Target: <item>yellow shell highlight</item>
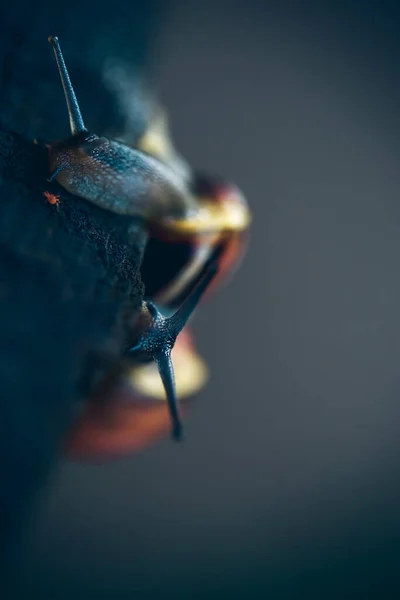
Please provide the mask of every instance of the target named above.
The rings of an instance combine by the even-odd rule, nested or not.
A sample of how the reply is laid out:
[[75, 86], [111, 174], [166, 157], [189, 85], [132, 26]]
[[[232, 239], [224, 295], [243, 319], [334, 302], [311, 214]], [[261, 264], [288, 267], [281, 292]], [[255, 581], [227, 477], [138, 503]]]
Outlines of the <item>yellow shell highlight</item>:
[[196, 234], [218, 232], [238, 232], [243, 231], [249, 227], [251, 220], [251, 214], [245, 201], [240, 199], [237, 194], [232, 194], [232, 202], [230, 202], [228, 194], [221, 204], [205, 200], [200, 202], [200, 209], [184, 219], [167, 219], [163, 220], [162, 225], [163, 229], [172, 231], [177, 234]]

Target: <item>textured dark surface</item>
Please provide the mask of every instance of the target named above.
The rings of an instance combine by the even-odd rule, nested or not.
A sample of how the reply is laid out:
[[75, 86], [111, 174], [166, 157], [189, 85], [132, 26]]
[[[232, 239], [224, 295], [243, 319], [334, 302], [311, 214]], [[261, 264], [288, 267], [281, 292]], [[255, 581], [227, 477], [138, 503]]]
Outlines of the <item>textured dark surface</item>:
[[[1, 542], [8, 542], [7, 529], [15, 536], [14, 519], [21, 520], [18, 504], [24, 505], [58, 452], [58, 445], [72, 415], [72, 401], [82, 399], [96, 376], [105, 369], [105, 364], [117, 359], [126, 343], [126, 325], [139, 304], [142, 288], [137, 276], [137, 270], [145, 237], [141, 226], [131, 219], [114, 216], [69, 195], [54, 185], [50, 187], [60, 195], [60, 205], [50, 205], [42, 194], [46, 188], [47, 151], [10, 134], [0, 134], [0, 174], [2, 181], [0, 188], [0, 267], [1, 271], [0, 368], [0, 396], [2, 400], [2, 418], [0, 424], [0, 452], [3, 481], [0, 491], [0, 520]], [[95, 357], [100, 351], [101, 357], [101, 364]]]
[[[119, 8], [135, 26], [115, 34], [108, 12], [94, 2], [61, 4], [46, 2], [17, 2], [0, 8], [0, 396], [1, 408], [0, 431], [0, 550], [2, 567], [13, 564], [17, 571], [20, 540], [24, 540], [31, 507], [38, 490], [45, 485], [46, 475], [59, 456], [62, 439], [72, 417], [75, 402], [82, 401], [95, 380], [118, 357], [127, 343], [126, 324], [133, 322], [143, 291], [137, 271], [146, 239], [142, 225], [133, 219], [114, 215], [70, 195], [57, 184], [47, 184], [48, 158], [44, 143], [34, 144], [33, 138], [53, 140], [68, 134], [68, 119], [60, 81], [47, 36], [55, 32], [65, 37], [65, 46], [69, 51], [69, 61], [89, 123], [100, 135], [106, 129], [117, 132], [125, 128], [127, 117], [122, 112], [116, 93], [105, 86], [103, 78], [106, 58], [124, 58], [128, 67], [141, 71], [144, 66], [156, 2], [150, 2], [146, 9], [134, 1]], [[60, 205], [50, 205], [42, 194], [46, 191], [60, 195]], [[137, 43], [127, 52], [124, 42], [135, 30]], [[112, 28], [106, 37], [105, 26]]]

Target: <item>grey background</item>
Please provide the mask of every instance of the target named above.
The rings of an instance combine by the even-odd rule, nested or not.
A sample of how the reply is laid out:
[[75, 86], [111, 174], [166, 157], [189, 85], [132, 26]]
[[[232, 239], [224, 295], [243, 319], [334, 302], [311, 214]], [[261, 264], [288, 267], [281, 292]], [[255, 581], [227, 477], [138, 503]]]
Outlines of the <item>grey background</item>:
[[399, 18], [393, 2], [382, 2], [376, 9], [354, 2], [332, 3], [331, 10], [312, 3], [232, 2], [215, 5], [182, 1], [174, 3], [155, 46], [158, 89], [170, 112], [175, 142], [192, 164], [227, 176], [243, 187], [254, 215], [250, 248], [242, 268], [233, 281], [198, 312], [194, 324], [199, 346], [210, 366], [212, 378], [193, 406], [186, 424], [186, 442], [179, 447], [166, 440], [128, 459], [98, 467], [62, 463], [39, 500], [37, 514], [31, 528], [25, 583], [43, 598], [92, 597], [211, 597], [227, 590], [232, 597], [345, 597], [362, 598], [378, 593], [380, 598], [396, 597], [395, 584], [400, 542], [400, 498], [398, 482], [400, 365], [399, 286], [400, 226], [399, 177]]

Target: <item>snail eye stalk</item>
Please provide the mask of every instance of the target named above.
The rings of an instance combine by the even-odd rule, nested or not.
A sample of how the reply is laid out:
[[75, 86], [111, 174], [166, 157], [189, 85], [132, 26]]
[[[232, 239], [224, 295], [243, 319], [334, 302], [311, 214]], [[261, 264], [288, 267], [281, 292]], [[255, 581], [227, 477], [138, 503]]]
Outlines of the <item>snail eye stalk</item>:
[[49, 36], [48, 41], [53, 47], [59, 71], [67, 105], [70, 123], [71, 133], [74, 135], [87, 131], [85, 126], [77, 99], [74, 91], [57, 37]]
[[157, 366], [165, 390], [172, 426], [171, 436], [173, 440], [180, 441], [183, 439], [183, 430], [181, 421], [179, 416], [175, 384], [174, 372], [170, 350], [161, 351], [154, 354], [154, 360]]
[[127, 350], [127, 355], [139, 361], [153, 360], [156, 364], [165, 389], [172, 426], [172, 438], [177, 441], [183, 440], [183, 430], [179, 414], [176, 394], [173, 365], [171, 358], [171, 351], [179, 334], [183, 329], [198, 303], [201, 297], [217, 272], [217, 267], [214, 262], [206, 269], [202, 278], [172, 316], [164, 317], [152, 302], [144, 302], [144, 314], [150, 315], [150, 323], [140, 337], [139, 342]]

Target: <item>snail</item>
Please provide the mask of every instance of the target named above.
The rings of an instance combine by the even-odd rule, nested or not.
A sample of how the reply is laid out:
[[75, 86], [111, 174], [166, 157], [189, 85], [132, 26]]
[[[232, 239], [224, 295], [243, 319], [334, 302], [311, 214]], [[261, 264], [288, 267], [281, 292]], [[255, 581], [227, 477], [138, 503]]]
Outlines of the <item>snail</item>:
[[[69, 116], [71, 136], [48, 145], [50, 173], [48, 182], [55, 180], [67, 191], [104, 209], [119, 214], [142, 218], [149, 235], [149, 241], [144, 253], [141, 274], [145, 287], [145, 295], [131, 343], [124, 353], [132, 362], [131, 371], [139, 377], [147, 362], [153, 363], [161, 378], [170, 413], [172, 439], [182, 440], [182, 426], [179, 414], [171, 355], [177, 336], [183, 328], [203, 294], [237, 265], [244, 251], [246, 233], [250, 223], [250, 212], [241, 191], [233, 184], [193, 171], [173, 148], [164, 116], [159, 112], [133, 145], [91, 133], [86, 128], [57, 37], [50, 36], [48, 39], [53, 48], [65, 96]], [[158, 269], [161, 257], [166, 269]]]

